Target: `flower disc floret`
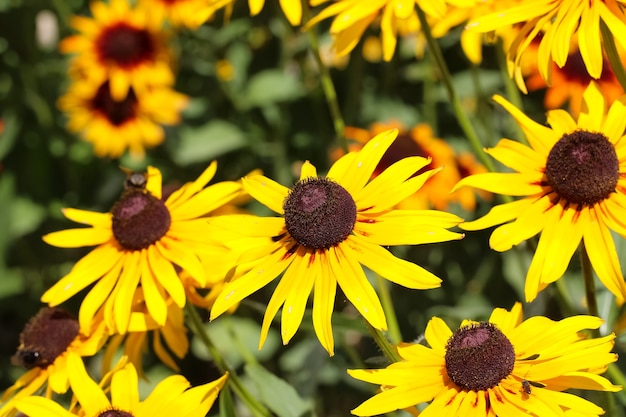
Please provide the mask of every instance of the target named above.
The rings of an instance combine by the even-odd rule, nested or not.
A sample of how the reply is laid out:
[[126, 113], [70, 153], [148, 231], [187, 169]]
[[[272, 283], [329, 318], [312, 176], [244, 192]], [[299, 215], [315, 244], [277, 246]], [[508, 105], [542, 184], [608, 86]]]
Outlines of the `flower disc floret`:
[[113, 100], [110, 91], [109, 81], [107, 81], [99, 87], [91, 102], [91, 106], [93, 110], [103, 115], [112, 125], [119, 126], [130, 120], [134, 120], [137, 114], [138, 101], [133, 89], [129, 89], [126, 97], [121, 101]]
[[352, 231], [356, 221], [356, 203], [348, 191], [338, 184], [326, 178], [316, 177], [304, 179], [295, 185], [284, 202], [285, 221], [286, 227], [291, 236], [300, 244], [308, 248], [317, 249], [327, 249], [345, 240]]
[[619, 177], [619, 163], [614, 145], [601, 133], [596, 133], [583, 130], [577, 130], [571, 133], [566, 134], [554, 145], [548, 156], [546, 166], [546, 176], [548, 183], [559, 196], [570, 203], [589, 206], [597, 203], [607, 198], [615, 190]]
[[168, 232], [171, 222], [171, 215], [162, 200], [156, 198], [147, 192], [136, 190], [130, 190], [130, 192], [124, 193], [122, 197], [112, 208], [112, 231], [114, 236], [123, 248], [129, 250], [140, 250], [148, 247], [156, 242]]
[[147, 30], [139, 29], [122, 22], [121, 22], [104, 30], [96, 41], [96, 45], [99, 57], [103, 63], [114, 62], [121, 67], [130, 68], [144, 62], [150, 61], [154, 59], [155, 51], [151, 35]]
[[512, 345], [508, 338], [496, 327], [492, 323], [482, 322], [474, 325], [462, 327], [456, 331], [448, 341], [446, 348], [445, 361], [446, 370], [451, 380], [460, 387], [467, 390], [480, 391], [495, 387], [513, 371], [515, 359], [515, 353]]
[[133, 414], [128, 412], [113, 408], [104, 411], [97, 416], [100, 417], [134, 417]]

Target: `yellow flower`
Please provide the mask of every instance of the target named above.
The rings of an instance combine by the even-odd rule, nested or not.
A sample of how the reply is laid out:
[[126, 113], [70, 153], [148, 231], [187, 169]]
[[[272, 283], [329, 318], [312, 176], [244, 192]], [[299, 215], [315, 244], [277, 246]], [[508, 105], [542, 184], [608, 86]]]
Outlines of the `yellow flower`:
[[12, 358], [14, 363], [30, 369], [3, 393], [0, 403], [0, 416], [4, 417], [14, 414], [16, 401], [29, 396], [36, 392], [46, 385], [46, 396], [51, 398], [52, 392], [61, 394], [67, 392], [69, 385], [68, 373], [70, 369], [68, 362], [68, 355], [73, 354], [79, 357], [94, 356], [107, 340], [106, 328], [101, 320], [94, 324], [91, 334], [87, 335], [79, 329], [78, 322], [66, 311], [56, 308], [43, 308], [27, 324], [20, 336], [20, 344], [16, 353]]
[[426, 327], [425, 338], [429, 346], [418, 344], [401, 344], [396, 348], [402, 360], [381, 370], [348, 370], [349, 375], [357, 379], [381, 385], [381, 392], [354, 409], [352, 413], [359, 416], [372, 416], [410, 407], [423, 402], [433, 401], [418, 415], [425, 417], [436, 416], [471, 416], [475, 417], [518, 416], [554, 417], [563, 415], [598, 416], [605, 411], [585, 399], [563, 391], [569, 388], [608, 391], [620, 391], [621, 387], [613, 385], [600, 375], [618, 356], [610, 352], [614, 344], [614, 334], [596, 339], [588, 339], [580, 332], [585, 329], [598, 329], [603, 322], [600, 318], [589, 316], [574, 316], [556, 322], [540, 315], [523, 321], [521, 304], [517, 303], [510, 312], [504, 309], [495, 309], [487, 322], [464, 321], [454, 333], [441, 318], [433, 317]]
[[485, 217], [460, 225], [464, 230], [478, 230], [505, 223], [495, 229], [490, 238], [490, 246], [497, 251], [505, 251], [541, 232], [538, 245], [526, 277], [525, 292], [527, 301], [533, 300], [542, 289], [562, 276], [566, 270], [573, 254], [582, 240], [587, 251], [593, 268], [604, 285], [616, 296], [619, 303], [623, 303], [626, 297], [626, 289], [612, 235], [612, 230], [626, 237], [626, 226], [623, 219], [626, 208], [626, 141], [624, 135], [626, 124], [626, 96], [615, 102], [607, 109], [607, 105], [597, 85], [592, 82], [585, 92], [582, 110], [576, 121], [564, 110], [555, 110], [548, 112], [547, 118], [551, 128], [536, 123], [500, 96], [495, 96], [495, 101], [501, 105], [516, 119], [529, 141], [530, 147], [508, 139], [501, 139], [495, 148], [485, 150], [492, 156], [517, 173], [488, 173], [471, 176], [460, 181], [455, 188], [470, 186], [496, 193], [525, 197], [516, 201], [496, 206]]
[[194, 182], [188, 183], [168, 196], [166, 200], [162, 200], [161, 173], [157, 168], [149, 167], [146, 175], [136, 173], [129, 176], [126, 189], [108, 214], [67, 208], [63, 212], [67, 218], [92, 227], [54, 232], [43, 237], [46, 242], [59, 247], [98, 246], [78, 262], [71, 271], [41, 296], [43, 301], [53, 306], [60, 304], [91, 284], [97, 282], [82, 301], [79, 316], [80, 328], [87, 328], [100, 308], [104, 308], [104, 319], [111, 333], [123, 333], [128, 330], [136, 287], [141, 284], [148, 314], [161, 327], [166, 323], [168, 313], [167, 301], [170, 296], [175, 305], [182, 309], [186, 301], [184, 285], [177, 273], [177, 268], [185, 270], [199, 286], [205, 286], [207, 278], [203, 262], [221, 263], [228, 252], [220, 243], [221, 236], [208, 222], [206, 215], [239, 195], [242, 186], [236, 182], [222, 182], [205, 187], [215, 174], [216, 166], [214, 161]]
[[212, 382], [191, 388], [189, 382], [181, 375], [170, 376], [159, 382], [146, 399], [141, 401], [139, 397], [137, 372], [130, 363], [113, 373], [110, 386], [110, 400], [103, 388], [89, 376], [79, 356], [71, 355], [68, 359], [69, 377], [72, 390], [83, 411], [75, 413], [66, 410], [59, 404], [49, 399], [35, 396], [22, 399], [16, 404], [19, 410], [30, 417], [73, 417], [78, 414], [93, 417], [113, 414], [137, 417], [179, 416], [192, 417], [205, 417], [227, 379], [227, 374]]
[[142, 158], [146, 148], [153, 147], [163, 142], [165, 135], [162, 125], [173, 125], [180, 122], [180, 112], [186, 105], [189, 99], [185, 95], [178, 93], [166, 86], [156, 87], [149, 87], [141, 94], [136, 94], [133, 88], [128, 88], [128, 94], [120, 101], [115, 101], [111, 95], [108, 81], [96, 86], [84, 79], [74, 81], [65, 95], [59, 99], [58, 107], [68, 115], [68, 129], [73, 132], [80, 133], [83, 139], [93, 144], [95, 156], [118, 158], [128, 149], [135, 158]]
[[520, 2], [512, 5], [507, 3], [497, 11], [475, 19], [468, 23], [468, 28], [481, 32], [492, 31], [505, 26], [520, 23], [522, 27], [508, 50], [509, 69], [520, 89], [526, 92], [520, 66], [520, 62], [524, 53], [533, 39], [541, 37], [538, 55], [538, 65], [541, 76], [550, 84], [551, 80], [551, 64], [552, 60], [560, 67], [565, 66], [570, 50], [570, 39], [577, 38], [582, 59], [589, 74], [595, 79], [600, 78], [603, 66], [603, 58], [600, 26], [602, 21], [606, 25], [616, 41], [626, 48], [626, 16], [624, 12], [625, 0], [533, 0]]
[[303, 164], [299, 181], [290, 189], [262, 175], [243, 178], [244, 188], [251, 196], [283, 217], [223, 216], [215, 220], [224, 227], [228, 225], [242, 234], [261, 239], [264, 244], [242, 255], [241, 260], [257, 262], [252, 269], [229, 282], [216, 299], [211, 312], [211, 319], [216, 318], [237, 303], [268, 284], [284, 272], [267, 307], [262, 326], [260, 346], [264, 343], [272, 320], [282, 306], [282, 339], [287, 344], [301, 323], [309, 294], [313, 291], [313, 325], [319, 341], [332, 356], [334, 347], [331, 320], [337, 285], [368, 322], [377, 329], [387, 329], [385, 315], [376, 293], [366, 277], [361, 264], [391, 281], [413, 289], [434, 288], [440, 286], [440, 279], [417, 265], [394, 257], [384, 246], [431, 243], [460, 239], [463, 235], [445, 230], [458, 224], [462, 219], [449, 213], [424, 210], [393, 210], [394, 206], [417, 191], [437, 170], [431, 170], [417, 176], [412, 175], [428, 164], [430, 160], [417, 156], [402, 159], [370, 181], [373, 172], [383, 155], [397, 136], [397, 130], [382, 133], [365, 145], [361, 151], [349, 153], [333, 164], [326, 177], [318, 176], [315, 167], [308, 162]]
[[[329, 31], [334, 38], [334, 44], [338, 56], [349, 54], [359, 42], [367, 28], [380, 16], [380, 21], [383, 55], [384, 61], [390, 61], [394, 54], [397, 42], [398, 35], [404, 35], [419, 30], [420, 26], [415, 8], [416, 4], [429, 16], [442, 17], [446, 11], [447, 4], [469, 7], [474, 4], [476, 0], [372, 0], [368, 1], [356, 0], [333, 0], [332, 4], [328, 5], [308, 22], [306, 27], [309, 28], [327, 18], [335, 17]], [[317, 6], [332, 1], [330, 0], [310, 0], [311, 6]]]
[[131, 8], [127, 0], [111, 0], [109, 4], [99, 1], [91, 2], [92, 18], [77, 16], [72, 17], [71, 24], [80, 34], [70, 36], [62, 41], [60, 47], [63, 53], [77, 54], [72, 61], [70, 71], [98, 86], [109, 80], [110, 95], [116, 102], [124, 101], [132, 87], [136, 94], [142, 94], [150, 85], [172, 85], [174, 78], [170, 65], [170, 54], [165, 33], [161, 27], [161, 22], [144, 8]]
[[[398, 208], [405, 209], [421, 209], [434, 208], [438, 210], [447, 210], [450, 202], [458, 202], [462, 208], [468, 211], [474, 210], [476, 205], [475, 191], [468, 189], [461, 189], [451, 194], [452, 187], [463, 177], [474, 174], [486, 172], [485, 168], [481, 165], [468, 152], [457, 156], [454, 149], [443, 140], [435, 137], [432, 128], [426, 124], [418, 124], [408, 131], [401, 123], [394, 121], [375, 123], [367, 130], [347, 126], [344, 133], [347, 138], [354, 139], [358, 144], [350, 145], [350, 150], [358, 150], [374, 136], [391, 128], [398, 128], [400, 133], [397, 138], [384, 155], [374, 171], [374, 176], [379, 174], [392, 164], [408, 156], [422, 156], [430, 159], [431, 163], [416, 173], [417, 175], [435, 167], [446, 167], [440, 172], [431, 178], [413, 195], [399, 203]], [[341, 155], [340, 151], [333, 154], [334, 159]], [[488, 193], [484, 193], [483, 197], [489, 197]]]

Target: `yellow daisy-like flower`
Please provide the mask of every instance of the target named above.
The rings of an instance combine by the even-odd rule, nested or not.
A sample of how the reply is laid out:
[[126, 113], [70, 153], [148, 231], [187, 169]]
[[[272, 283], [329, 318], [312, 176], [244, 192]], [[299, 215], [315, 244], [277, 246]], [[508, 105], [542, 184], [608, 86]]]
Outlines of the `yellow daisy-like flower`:
[[[375, 123], [367, 130], [347, 126], [344, 133], [347, 138], [354, 139], [358, 144], [350, 146], [350, 150], [357, 150], [369, 141], [373, 136], [391, 128], [398, 128], [400, 133], [394, 142], [383, 156], [380, 162], [374, 171], [374, 176], [379, 174], [392, 164], [408, 156], [421, 156], [431, 159], [431, 163], [415, 174], [419, 174], [435, 167], [446, 167], [442, 171], [428, 180], [414, 195], [407, 198], [397, 206], [402, 209], [423, 209], [434, 208], [438, 210], [447, 210], [450, 203], [458, 202], [464, 210], [470, 211], [474, 210], [476, 205], [476, 194], [473, 190], [465, 188], [451, 193], [452, 188], [463, 177], [474, 174], [486, 172], [485, 168], [481, 165], [468, 153], [457, 155], [454, 149], [443, 140], [435, 137], [432, 128], [426, 124], [419, 124], [408, 130], [400, 123], [395, 121], [380, 123]], [[488, 193], [484, 193], [483, 197], [489, 197]]]
[[551, 64], [552, 60], [560, 67], [565, 66], [570, 50], [570, 40], [575, 37], [578, 42], [582, 59], [589, 74], [595, 79], [601, 78], [603, 64], [603, 54], [600, 27], [601, 21], [607, 26], [616, 41], [626, 48], [626, 15], [624, 11], [626, 0], [532, 0], [530, 1], [521, 1], [514, 5], [506, 4], [497, 11], [475, 19], [468, 23], [468, 28], [482, 32], [489, 32], [505, 26], [519, 23], [523, 25], [513, 42], [508, 49], [509, 70], [516, 80], [519, 87], [526, 92], [520, 66], [521, 59], [532, 40], [539, 36], [541, 39], [538, 54], [538, 65], [541, 76], [550, 84], [551, 80]]
[[151, 85], [172, 85], [174, 78], [170, 65], [170, 53], [167, 43], [166, 32], [162, 29], [160, 20], [147, 9], [138, 7], [132, 8], [126, 0], [112, 0], [108, 3], [95, 1], [90, 4], [93, 18], [78, 16], [72, 17], [71, 24], [80, 34], [70, 36], [61, 42], [60, 47], [63, 53], [77, 54], [72, 62], [71, 71], [79, 74], [99, 86], [109, 80], [110, 93], [115, 101], [120, 102], [126, 98], [131, 87], [140, 95]]
[[417, 191], [438, 169], [429, 171], [417, 176], [412, 175], [430, 162], [422, 157], [403, 158], [370, 181], [373, 172], [383, 155], [397, 136], [397, 129], [382, 133], [366, 144], [360, 152], [349, 153], [333, 164], [326, 177], [318, 176], [315, 167], [308, 162], [303, 164], [299, 181], [290, 189], [262, 175], [243, 178], [243, 186], [250, 195], [283, 217], [223, 216], [216, 220], [235, 228], [242, 234], [262, 238], [264, 245], [241, 256], [244, 261], [256, 261], [256, 265], [249, 271], [229, 282], [217, 298], [211, 311], [211, 319], [215, 319], [234, 305], [269, 283], [284, 272], [269, 302], [262, 325], [260, 347], [264, 343], [272, 320], [282, 306], [282, 339], [287, 344], [301, 323], [309, 295], [313, 291], [313, 325], [319, 341], [332, 356], [334, 348], [331, 320], [337, 285], [368, 322], [377, 329], [387, 329], [386, 319], [378, 296], [364, 274], [363, 265], [391, 281], [413, 289], [434, 288], [440, 286], [440, 279], [417, 265], [394, 257], [384, 246], [431, 243], [460, 239], [463, 235], [446, 230], [460, 223], [460, 218], [449, 213], [425, 210], [393, 210], [394, 206]]
[[173, 90], [166, 86], [148, 87], [140, 96], [130, 87], [125, 98], [119, 101], [114, 100], [110, 92], [110, 83], [107, 81], [100, 85], [96, 85], [84, 79], [74, 81], [65, 95], [59, 99], [58, 105], [61, 110], [67, 113], [69, 130], [80, 134], [87, 141], [93, 144], [94, 154], [100, 157], [118, 158], [128, 149], [135, 158], [142, 158], [146, 148], [153, 147], [163, 142], [165, 135], [162, 125], [173, 125], [180, 122], [180, 111], [187, 105], [188, 97]]
[[80, 331], [78, 323], [70, 313], [57, 308], [44, 308], [28, 322], [20, 336], [20, 344], [16, 353], [12, 359], [15, 364], [25, 367], [29, 370], [4, 392], [0, 400], [0, 416], [5, 417], [13, 414], [15, 410], [15, 402], [31, 395], [46, 385], [46, 396], [51, 397], [52, 393], [65, 393], [69, 386], [68, 371], [69, 373], [68, 355], [73, 354], [79, 357], [95, 355], [106, 341], [108, 336], [104, 323], [100, 321], [94, 324], [91, 334], [87, 335]]
[[[327, 18], [334, 17], [330, 31], [334, 38], [335, 48], [339, 57], [351, 52], [361, 39], [366, 29], [380, 16], [380, 20], [383, 54], [384, 61], [390, 61], [395, 51], [398, 35], [404, 35], [408, 33], [407, 27], [417, 31], [420, 26], [415, 7], [419, 6], [428, 16], [441, 17], [446, 12], [447, 4], [452, 4], [461, 7], [471, 7], [476, 0], [372, 0], [368, 1], [354, 0], [332, 0], [332, 4], [328, 5], [306, 24], [308, 28]], [[310, 0], [311, 5], [316, 6], [331, 2], [331, 0]]]
[[127, 180], [127, 188], [108, 214], [67, 208], [63, 212], [67, 218], [92, 227], [54, 232], [43, 237], [46, 242], [58, 247], [79, 247], [97, 245], [97, 247], [74, 265], [73, 270], [42, 295], [42, 301], [54, 306], [60, 304], [91, 284], [97, 282], [82, 301], [79, 316], [80, 328], [87, 329], [99, 309], [103, 308], [105, 322], [112, 333], [123, 333], [128, 331], [135, 292], [139, 284], [142, 288], [147, 311], [158, 325], [163, 326], [166, 322], [168, 314], [167, 302], [170, 297], [179, 308], [184, 307], [186, 300], [184, 285], [176, 270], [180, 268], [186, 271], [199, 286], [205, 286], [207, 278], [203, 263], [212, 259], [218, 265], [229, 251], [221, 245], [219, 232], [211, 227], [205, 215], [227, 203], [240, 194], [241, 186], [238, 182], [221, 182], [205, 187], [215, 174], [217, 165], [214, 161], [195, 181], [186, 184], [163, 200], [160, 170], [149, 166], [146, 174], [131, 174]]
[[616, 361], [617, 355], [610, 352], [614, 344], [614, 334], [596, 339], [587, 339], [581, 331], [599, 328], [603, 321], [594, 316], [573, 316], [557, 322], [542, 316], [533, 317], [523, 321], [521, 304], [517, 302], [510, 312], [499, 308], [494, 310], [487, 322], [464, 321], [454, 333], [441, 318], [435, 317], [430, 320], [425, 331], [425, 338], [429, 346], [418, 344], [401, 344], [396, 349], [402, 360], [381, 370], [348, 370], [349, 375], [357, 379], [381, 385], [381, 392], [354, 409], [352, 413], [359, 416], [372, 416], [410, 407], [420, 403], [432, 401], [419, 415], [423, 417], [456, 416], [491, 417], [499, 416], [516, 417], [520, 416], [553, 417], [566, 415], [597, 416], [604, 413], [601, 408], [584, 399], [563, 391], [570, 388], [591, 390], [616, 391], [622, 390], [599, 375], [604, 372], [609, 364]]
[[109, 399], [105, 390], [89, 376], [80, 357], [72, 354], [68, 359], [70, 384], [73, 392], [81, 407], [81, 411], [70, 412], [57, 403], [49, 399], [35, 396], [21, 399], [16, 406], [21, 412], [30, 417], [73, 417], [80, 414], [89, 417], [119, 416], [130, 417], [155, 417], [159, 416], [204, 417], [212, 406], [220, 390], [226, 382], [227, 374], [212, 382], [191, 388], [189, 382], [181, 375], [168, 376], [156, 386], [145, 400], [140, 401], [138, 389], [138, 374], [130, 362], [112, 374]]
[[541, 232], [539, 243], [528, 271], [525, 286], [526, 299], [531, 302], [543, 288], [563, 275], [575, 250], [583, 241], [594, 270], [602, 282], [616, 297], [621, 305], [626, 298], [626, 289], [612, 236], [612, 230], [626, 237], [626, 225], [622, 219], [626, 209], [626, 142], [624, 135], [626, 124], [626, 96], [615, 102], [607, 109], [607, 104], [595, 82], [585, 90], [582, 110], [576, 121], [564, 110], [549, 111], [547, 117], [550, 128], [534, 122], [502, 97], [496, 95], [494, 100], [501, 105], [515, 118], [527, 137], [531, 147], [504, 138], [493, 148], [485, 151], [517, 173], [488, 173], [471, 176], [460, 181], [455, 188], [470, 186], [496, 193], [524, 197], [516, 201], [496, 206], [485, 217], [460, 225], [464, 230], [478, 230], [505, 223], [494, 230], [490, 239], [490, 246], [497, 251], [505, 251]]
[[156, 16], [155, 18], [160, 21], [167, 21], [177, 27], [184, 26], [191, 29], [195, 29], [202, 24], [211, 18], [217, 9], [211, 5], [211, 0], [142, 0], [140, 3], [141, 6], [147, 8]]

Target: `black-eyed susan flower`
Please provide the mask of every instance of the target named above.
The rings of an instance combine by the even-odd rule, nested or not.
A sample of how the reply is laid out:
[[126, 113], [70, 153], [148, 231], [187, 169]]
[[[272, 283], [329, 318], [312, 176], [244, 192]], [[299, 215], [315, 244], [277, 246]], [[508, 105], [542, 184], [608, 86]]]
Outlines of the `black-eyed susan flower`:
[[446, 230], [462, 221], [459, 217], [444, 212], [424, 210], [393, 210], [394, 206], [417, 191], [438, 169], [428, 171], [418, 176], [413, 175], [429, 163], [428, 159], [418, 156], [401, 159], [370, 181], [373, 171], [398, 134], [395, 129], [381, 133], [365, 145], [361, 151], [347, 154], [332, 165], [326, 177], [318, 176], [315, 167], [308, 162], [303, 164], [299, 181], [290, 189], [262, 175], [243, 178], [243, 186], [250, 195], [283, 217], [223, 216], [214, 220], [238, 230], [240, 234], [261, 238], [263, 245], [242, 254], [241, 261], [256, 262], [253, 268], [229, 282], [216, 299], [211, 312], [211, 319], [216, 318], [237, 303], [268, 284], [284, 272], [268, 304], [262, 326], [260, 346], [264, 343], [272, 320], [282, 306], [281, 326], [283, 342], [288, 343], [301, 323], [309, 295], [313, 291], [313, 325], [318, 338], [329, 353], [333, 355], [334, 343], [331, 320], [337, 285], [368, 322], [377, 329], [387, 329], [386, 319], [376, 292], [367, 279], [361, 264], [389, 280], [412, 289], [438, 288], [441, 280], [421, 267], [393, 256], [384, 246], [431, 243], [460, 239], [463, 235]]
[[91, 284], [96, 283], [82, 301], [79, 316], [80, 328], [88, 328], [99, 309], [104, 308], [104, 320], [111, 333], [125, 333], [128, 329], [136, 288], [141, 285], [148, 314], [162, 327], [166, 322], [168, 313], [167, 302], [170, 296], [176, 306], [182, 308], [186, 301], [184, 285], [177, 272], [177, 268], [185, 270], [199, 286], [205, 286], [207, 279], [203, 263], [213, 259], [216, 265], [227, 261], [228, 250], [221, 244], [219, 233], [211, 227], [206, 215], [239, 195], [242, 186], [237, 182], [225, 181], [205, 187], [217, 171], [214, 161], [194, 182], [187, 183], [163, 200], [160, 170], [149, 166], [146, 174], [133, 174], [128, 177], [126, 189], [108, 214], [67, 208], [63, 212], [67, 218], [92, 227], [53, 232], [43, 237], [46, 242], [58, 247], [79, 247], [97, 245], [95, 249], [78, 261], [69, 273], [43, 294], [42, 301], [53, 306], [60, 304]]
[[429, 16], [436, 17], [442, 17], [446, 11], [447, 5], [452, 4], [462, 7], [468, 7], [474, 4], [475, 0], [374, 0], [370, 1], [352, 0], [311, 0], [310, 5], [315, 6], [329, 3], [306, 24], [308, 28], [327, 18], [335, 17], [329, 31], [334, 39], [334, 44], [337, 55], [342, 56], [350, 53], [358, 43], [366, 30], [380, 16], [380, 22], [383, 56], [384, 60], [390, 61], [395, 52], [398, 36], [406, 35], [419, 30], [420, 26], [415, 8], [416, 4]]
[[220, 390], [226, 382], [227, 374], [212, 382], [191, 388], [189, 383], [182, 375], [172, 375], [159, 382], [145, 400], [140, 400], [138, 385], [138, 375], [133, 365], [129, 362], [111, 375], [110, 394], [89, 376], [80, 357], [71, 354], [68, 358], [69, 377], [72, 390], [80, 405], [80, 410], [69, 411], [50, 399], [35, 396], [24, 398], [18, 402], [17, 407], [21, 412], [30, 417], [73, 417], [77, 415], [92, 417], [118, 416], [131, 417], [148, 417], [167, 416], [202, 417], [206, 415], [213, 404]]
[[109, 80], [98, 86], [82, 78], [73, 82], [65, 95], [59, 98], [58, 107], [68, 115], [68, 130], [80, 134], [83, 139], [93, 144], [94, 155], [101, 157], [119, 158], [127, 150], [136, 158], [142, 158], [146, 149], [158, 145], [164, 141], [165, 133], [162, 125], [174, 125], [180, 122], [180, 113], [188, 103], [188, 97], [173, 90], [166, 86], [147, 87], [139, 96], [132, 87], [128, 89], [127, 94], [122, 100], [114, 100], [110, 91]]
[[66, 38], [59, 44], [62, 52], [75, 55], [72, 61], [70, 71], [98, 86], [108, 81], [111, 95], [115, 101], [122, 102], [128, 95], [131, 87], [138, 93], [143, 93], [150, 85], [172, 85], [174, 78], [170, 65], [170, 52], [167, 39], [167, 34], [161, 27], [161, 22], [155, 14], [151, 13], [149, 8], [138, 7], [132, 8], [127, 0], [112, 0], [108, 3], [97, 1], [91, 3], [92, 18], [77, 16], [72, 16], [71, 25], [80, 33]]
[[526, 277], [525, 294], [528, 301], [533, 300], [541, 290], [564, 274], [573, 255], [580, 243], [584, 243], [592, 265], [599, 278], [616, 297], [620, 305], [626, 300], [626, 290], [611, 231], [626, 236], [626, 226], [623, 220], [626, 209], [626, 153], [624, 132], [626, 127], [626, 97], [616, 100], [609, 108], [596, 83], [591, 83], [584, 94], [581, 113], [575, 121], [565, 110], [554, 110], [547, 113], [549, 128], [534, 122], [502, 97], [495, 95], [494, 100], [505, 108], [521, 127], [530, 143], [530, 147], [508, 139], [502, 139], [495, 147], [485, 151], [516, 173], [484, 173], [465, 178], [455, 187], [470, 186], [496, 193], [524, 197], [513, 202], [496, 206], [482, 218], [460, 225], [464, 230], [478, 230], [505, 223], [494, 230], [489, 241], [491, 247], [498, 251], [505, 251], [541, 232], [538, 245]]
[[581, 331], [599, 328], [603, 321], [594, 316], [574, 316], [556, 322], [541, 315], [523, 321], [521, 304], [517, 303], [510, 311], [498, 308], [493, 311], [487, 322], [464, 321], [453, 333], [441, 318], [435, 317], [430, 320], [425, 331], [425, 338], [428, 345], [403, 343], [396, 348], [402, 360], [380, 370], [347, 370], [352, 377], [381, 386], [381, 392], [354, 409], [352, 413], [359, 416], [372, 416], [410, 407], [425, 402], [432, 402], [418, 415], [422, 417], [441, 416], [507, 417], [528, 416], [554, 417], [563, 415], [596, 416], [605, 413], [600, 407], [580, 397], [563, 391], [570, 388], [591, 390], [616, 391], [622, 390], [599, 375], [604, 372], [609, 364], [616, 361], [617, 355], [610, 352], [614, 344], [614, 334], [595, 339], [588, 339]]
[[184, 26], [191, 29], [195, 29], [212, 17], [216, 10], [215, 6], [210, 5], [211, 0], [141, 0], [141, 6], [149, 9], [152, 14], [155, 15], [158, 21], [166, 21], [176, 27]]
[[108, 334], [102, 320], [94, 324], [90, 336], [80, 331], [78, 322], [70, 313], [58, 308], [42, 308], [27, 324], [20, 335], [20, 343], [16, 352], [12, 359], [14, 364], [25, 367], [29, 370], [18, 378], [16, 382], [4, 392], [0, 400], [0, 416], [11, 416], [15, 410], [15, 402], [22, 398], [30, 396], [45, 387], [46, 396], [51, 397], [52, 393], [65, 393], [69, 387], [68, 371], [69, 373], [68, 357], [71, 353], [78, 357], [91, 356], [97, 353], [107, 340]]
[[508, 49], [509, 68], [519, 87], [526, 92], [520, 68], [520, 62], [531, 41], [537, 37], [541, 38], [538, 53], [538, 67], [541, 75], [550, 85], [551, 75], [551, 61], [555, 62], [560, 68], [566, 64], [570, 51], [570, 40], [576, 37], [584, 64], [589, 74], [595, 79], [600, 79], [604, 63], [600, 27], [601, 22], [606, 24], [614, 39], [626, 49], [626, 15], [624, 11], [626, 0], [572, 0], [568, 1], [556, 0], [534, 0], [530, 1], [519, 1], [515, 4], [505, 3], [497, 11], [474, 19], [468, 23], [468, 29], [485, 32], [519, 23], [523, 25]]
[[[399, 135], [386, 152], [381, 159], [372, 176], [379, 174], [392, 164], [408, 156], [422, 156], [431, 160], [430, 164], [414, 174], [417, 175], [435, 167], [445, 167], [445, 169], [433, 176], [413, 195], [399, 203], [398, 208], [405, 209], [423, 209], [434, 208], [438, 210], [447, 210], [450, 203], [457, 202], [467, 211], [473, 211], [476, 205], [476, 193], [469, 189], [461, 189], [451, 193], [452, 188], [462, 177], [487, 171], [468, 153], [457, 155], [453, 147], [441, 139], [435, 137], [432, 128], [428, 125], [423, 123], [416, 125], [410, 129], [406, 129], [401, 123], [394, 121], [383, 122], [378, 122], [371, 125], [369, 130], [352, 127], [347, 127], [344, 133], [347, 138], [352, 139], [357, 143], [349, 144], [350, 150], [358, 150], [374, 136], [391, 128], [399, 128]], [[332, 155], [337, 155], [342, 152], [339, 150]], [[488, 197], [488, 193], [483, 193], [483, 197]]]

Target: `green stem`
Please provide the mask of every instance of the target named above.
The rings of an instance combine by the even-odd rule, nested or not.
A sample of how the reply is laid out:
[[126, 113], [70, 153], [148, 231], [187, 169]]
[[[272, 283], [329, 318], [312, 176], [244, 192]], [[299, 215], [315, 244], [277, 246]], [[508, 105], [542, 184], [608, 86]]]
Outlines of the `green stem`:
[[387, 334], [392, 344], [396, 345], [403, 341], [394, 307], [392, 299], [390, 295], [389, 286], [387, 280], [383, 279], [380, 275], [376, 274], [378, 287], [382, 306], [388, 325], [388, 330]]
[[624, 68], [615, 44], [614, 36], [603, 20], [600, 20], [600, 26], [603, 45], [611, 67], [623, 90], [626, 91], [626, 72]]
[[[345, 123], [341, 111], [336, 91], [328, 67], [324, 64], [319, 47], [319, 38], [314, 27], [307, 30], [311, 51], [319, 69], [321, 85], [326, 99], [333, 122], [337, 142], [344, 152], [349, 153], [348, 144], [344, 133]], [[303, 2], [303, 13], [308, 21], [309, 12], [307, 2]]]
[[366, 321], [367, 326], [374, 340], [381, 350], [384, 355], [393, 363], [401, 361], [400, 357], [381, 330], [374, 328], [370, 323]]
[[193, 305], [188, 302], [185, 308], [191, 323], [191, 328], [195, 335], [201, 339], [220, 371], [229, 373], [228, 382], [233, 390], [242, 401], [247, 405], [251, 412], [256, 417], [272, 417], [271, 412], [254, 398], [246, 388], [235, 372], [226, 362], [219, 351], [215, 346], [207, 332], [206, 332], [201, 319]]
[[434, 58], [441, 73], [443, 81], [459, 124], [477, 156], [489, 171], [495, 171], [494, 164], [484, 151], [481, 142], [466, 113], [463, 109], [460, 101], [452, 82], [452, 78], [440, 48], [433, 36], [424, 13], [417, 4], [416, 9], [428, 46], [429, 50]]
[[[610, 379], [613, 383], [617, 385], [621, 385], [622, 387], [626, 387], [626, 377], [617, 364], [613, 363], [609, 365], [607, 372]], [[626, 407], [626, 391], [622, 390], [615, 393], [615, 394], [622, 405]]]

